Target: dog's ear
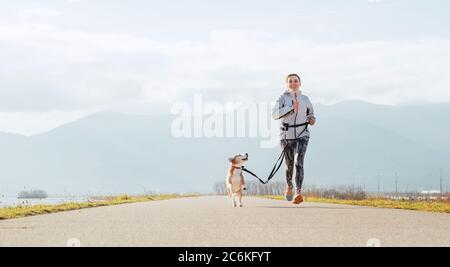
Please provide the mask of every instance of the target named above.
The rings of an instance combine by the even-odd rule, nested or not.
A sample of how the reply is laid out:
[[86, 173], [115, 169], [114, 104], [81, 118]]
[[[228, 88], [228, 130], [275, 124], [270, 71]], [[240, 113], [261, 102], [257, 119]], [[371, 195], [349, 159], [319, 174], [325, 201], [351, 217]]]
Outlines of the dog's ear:
[[233, 163], [234, 159], [234, 157], [229, 157], [228, 159], [230, 163]]

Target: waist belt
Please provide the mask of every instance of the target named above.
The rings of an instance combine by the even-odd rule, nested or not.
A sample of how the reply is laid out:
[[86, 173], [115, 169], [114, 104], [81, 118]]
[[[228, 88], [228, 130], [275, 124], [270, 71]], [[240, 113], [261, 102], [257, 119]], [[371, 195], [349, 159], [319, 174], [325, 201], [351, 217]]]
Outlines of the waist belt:
[[282, 126], [280, 127], [282, 131], [288, 131], [290, 127], [291, 128], [295, 128], [299, 127], [306, 126], [310, 123], [306, 122], [305, 123], [299, 124], [290, 125], [287, 123], [282, 123]]

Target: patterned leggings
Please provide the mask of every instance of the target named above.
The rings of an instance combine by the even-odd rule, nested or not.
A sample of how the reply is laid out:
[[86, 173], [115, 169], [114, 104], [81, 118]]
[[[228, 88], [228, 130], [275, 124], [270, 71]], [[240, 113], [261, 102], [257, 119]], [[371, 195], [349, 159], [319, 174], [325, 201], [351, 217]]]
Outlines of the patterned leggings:
[[295, 181], [296, 185], [297, 193], [301, 192], [304, 176], [304, 160], [309, 140], [309, 136], [305, 136], [297, 140], [281, 140], [281, 147], [283, 150], [286, 146], [285, 155], [285, 160], [286, 168], [285, 172], [286, 180], [288, 187], [293, 188], [292, 180], [293, 176], [294, 165], [295, 163], [295, 171], [296, 169], [295, 177]]

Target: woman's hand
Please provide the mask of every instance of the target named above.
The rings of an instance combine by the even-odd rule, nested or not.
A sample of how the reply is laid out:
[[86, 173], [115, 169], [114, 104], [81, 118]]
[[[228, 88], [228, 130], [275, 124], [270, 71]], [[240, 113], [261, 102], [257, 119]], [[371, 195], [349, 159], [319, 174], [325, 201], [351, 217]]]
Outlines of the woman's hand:
[[308, 123], [312, 126], [316, 123], [316, 118], [314, 116], [310, 116], [308, 119]]

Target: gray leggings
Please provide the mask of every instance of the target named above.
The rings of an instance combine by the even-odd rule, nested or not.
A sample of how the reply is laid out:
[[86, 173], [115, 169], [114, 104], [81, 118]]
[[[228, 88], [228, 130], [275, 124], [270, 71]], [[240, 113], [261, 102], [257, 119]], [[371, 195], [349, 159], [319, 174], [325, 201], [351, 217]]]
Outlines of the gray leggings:
[[[309, 136], [306, 136], [296, 140], [281, 140], [281, 147], [283, 150], [286, 146], [285, 155], [285, 162], [286, 168], [285, 172], [287, 185], [291, 188], [293, 188], [292, 178], [293, 178], [294, 163], [296, 172], [295, 179], [297, 192], [301, 192], [304, 176], [304, 160], [309, 140]], [[295, 163], [295, 158], [297, 159]]]

